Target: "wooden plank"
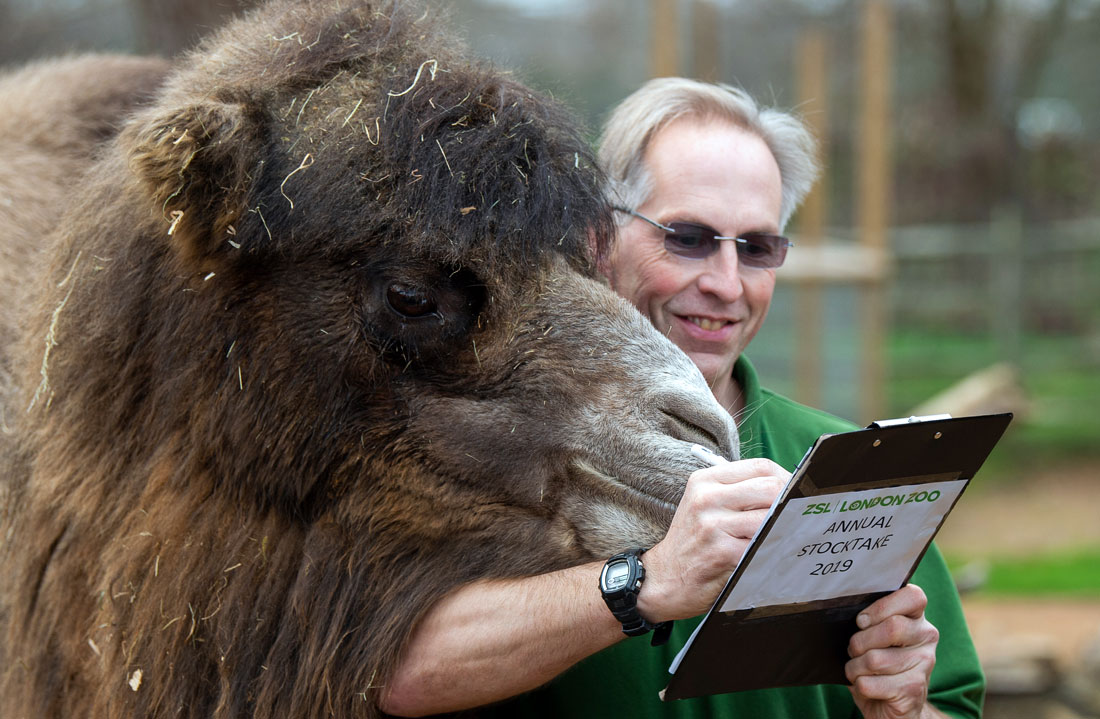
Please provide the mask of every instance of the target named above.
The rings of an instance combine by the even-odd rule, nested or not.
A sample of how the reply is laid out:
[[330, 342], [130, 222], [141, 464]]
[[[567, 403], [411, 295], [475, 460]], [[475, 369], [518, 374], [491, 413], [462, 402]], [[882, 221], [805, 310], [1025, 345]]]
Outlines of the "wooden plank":
[[990, 312], [990, 324], [998, 350], [998, 356], [1018, 367], [1022, 360], [1022, 334], [1024, 261], [1023, 260], [1024, 234], [1022, 213], [1018, 207], [1001, 206], [995, 209], [991, 224], [992, 242], [991, 269], [992, 281], [989, 301], [995, 311]]
[[714, 0], [693, 0], [692, 9], [692, 41], [690, 46], [692, 53], [692, 70], [696, 78], [715, 83], [720, 77], [721, 54], [720, 35], [721, 16]]
[[[886, 252], [891, 192], [889, 113], [892, 64], [891, 12], [887, 0], [865, 0], [861, 32], [860, 91], [860, 139], [858, 165], [857, 216], [860, 242], [867, 250]], [[881, 417], [885, 409], [885, 343], [887, 319], [886, 294], [880, 282], [865, 286], [860, 304], [863, 339], [861, 377], [861, 405], [859, 422], [872, 421]]]
[[[823, 325], [824, 294], [820, 276], [804, 273], [795, 295], [795, 399], [811, 406], [821, 406], [825, 348]], [[816, 27], [803, 32], [799, 41], [797, 66], [800, 110], [809, 129], [818, 140], [818, 160], [824, 167], [827, 154], [827, 57], [825, 32]], [[823, 174], [807, 197], [799, 212], [799, 246], [794, 254], [805, 255], [805, 250], [818, 251], [824, 237], [826, 220], [825, 179]], [[799, 272], [799, 261], [795, 259], [795, 272]]]
[[1029, 408], [1029, 401], [1021, 383], [1019, 370], [1011, 363], [1001, 362], [973, 373], [912, 409], [910, 414], [919, 415], [949, 413], [958, 416], [992, 413], [1013, 412], [1018, 418], [1024, 416]]
[[841, 242], [827, 242], [817, 246], [804, 244], [801, 235], [789, 252], [785, 264], [776, 271], [777, 280], [788, 283], [805, 285], [814, 284], [881, 284], [891, 275], [893, 267], [891, 254], [880, 248]]
[[865, 0], [861, 42], [858, 163], [857, 218], [860, 240], [864, 245], [882, 247], [887, 244], [887, 232], [891, 202], [890, 101], [892, 62], [891, 18], [889, 4], [884, 0]]
[[679, 51], [679, 0], [651, 0], [651, 23], [652, 77], [676, 76], [680, 74]]

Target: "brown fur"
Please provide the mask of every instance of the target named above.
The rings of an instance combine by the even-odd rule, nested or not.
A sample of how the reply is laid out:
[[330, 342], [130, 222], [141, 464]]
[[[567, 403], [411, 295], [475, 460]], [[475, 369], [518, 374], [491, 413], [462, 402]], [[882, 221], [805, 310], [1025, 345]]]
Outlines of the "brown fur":
[[[143, 100], [147, 100], [168, 69], [167, 63], [158, 59], [115, 56], [65, 58], [39, 62], [0, 78], [0, 95], [5, 101], [5, 111], [0, 114], [0, 228], [19, 228], [25, 242], [0, 242], [0, 307], [15, 308], [24, 306], [24, 281], [32, 275], [26, 269], [39, 261], [44, 238], [59, 220], [58, 209], [64, 204], [101, 143], [118, 131], [127, 112]], [[10, 347], [18, 334], [15, 312], [5, 311], [0, 319], [0, 347]], [[11, 378], [6, 353], [0, 353], [0, 401], [10, 387]]]
[[[28, 275], [23, 338], [1, 355], [13, 372], [0, 455], [6, 493], [0, 589], [0, 716], [17, 717], [304, 717], [377, 715], [376, 699], [416, 620], [445, 591], [474, 579], [545, 571], [659, 539], [694, 461], [686, 450], [692, 440], [735, 453], [736, 432], [689, 361], [594, 277], [588, 243], [604, 247], [612, 226], [587, 149], [562, 110], [503, 74], [471, 61], [420, 7], [337, 1], [279, 0], [227, 27], [178, 65], [155, 97], [97, 150], [73, 158], [75, 182], [46, 178], [54, 200], [33, 216], [0, 216], [0, 246], [45, 248], [49, 267], [36, 274], [26, 252], [5, 255], [9, 273]], [[95, 108], [111, 121], [144, 92], [136, 86], [123, 103]], [[45, 103], [44, 112], [85, 112]], [[21, 128], [5, 128], [17, 147]]]

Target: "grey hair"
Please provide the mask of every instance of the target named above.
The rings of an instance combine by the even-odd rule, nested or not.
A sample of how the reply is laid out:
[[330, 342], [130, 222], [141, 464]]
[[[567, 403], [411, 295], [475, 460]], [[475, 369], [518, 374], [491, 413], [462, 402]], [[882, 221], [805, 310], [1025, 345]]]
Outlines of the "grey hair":
[[[762, 107], [744, 90], [729, 85], [703, 82], [680, 77], [667, 77], [650, 80], [620, 103], [605, 122], [597, 158], [608, 179], [608, 196], [615, 205], [633, 209], [645, 203], [653, 190], [653, 179], [643, 159], [649, 144], [658, 131], [680, 117], [693, 117], [702, 120], [725, 120], [762, 138], [775, 158], [781, 175], [781, 191], [780, 230], [784, 227], [817, 178], [816, 141], [800, 119], [793, 114], [773, 108]], [[618, 219], [623, 224], [631, 218], [624, 216]]]

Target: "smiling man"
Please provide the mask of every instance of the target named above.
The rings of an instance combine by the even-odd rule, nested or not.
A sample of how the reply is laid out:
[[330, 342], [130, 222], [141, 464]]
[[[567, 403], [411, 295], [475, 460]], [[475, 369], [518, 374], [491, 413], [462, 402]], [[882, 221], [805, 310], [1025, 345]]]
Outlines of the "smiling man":
[[[980, 717], [984, 682], [954, 585], [935, 546], [926, 554], [909, 585], [867, 607], [853, 627], [846, 673], [851, 684], [780, 688], [661, 703], [657, 694], [668, 682], [667, 668], [724, 585], [795, 465], [818, 435], [855, 428], [852, 424], [763, 389], [744, 351], [763, 324], [789, 243], [779, 234], [816, 177], [813, 140], [796, 117], [760, 106], [738, 89], [677, 78], [650, 81], [616, 107], [605, 128], [599, 155], [620, 217], [619, 238], [600, 266], [614, 287], [692, 358], [709, 382], [716, 397], [739, 421], [743, 460], [693, 472], [664, 538], [648, 550], [631, 552], [624, 536], [623, 554], [544, 575], [476, 582], [442, 598], [420, 623], [384, 693], [383, 710], [409, 716], [472, 709], [471, 715], [509, 717], [828, 718], [911, 719]], [[656, 647], [643, 637], [653, 629]], [[670, 642], [664, 633], [675, 619]]]
[[778, 236], [782, 194], [780, 169], [766, 143], [756, 134], [721, 120], [698, 120], [688, 117], [671, 122], [653, 137], [645, 153], [645, 164], [653, 183], [648, 199], [633, 210], [620, 209], [633, 217], [623, 228], [606, 269], [614, 290], [629, 300], [691, 357], [711, 384], [715, 397], [736, 416], [743, 408], [732, 374], [734, 363], [764, 323], [775, 284], [775, 270], [757, 258], [781, 262], [786, 252], [787, 240]]

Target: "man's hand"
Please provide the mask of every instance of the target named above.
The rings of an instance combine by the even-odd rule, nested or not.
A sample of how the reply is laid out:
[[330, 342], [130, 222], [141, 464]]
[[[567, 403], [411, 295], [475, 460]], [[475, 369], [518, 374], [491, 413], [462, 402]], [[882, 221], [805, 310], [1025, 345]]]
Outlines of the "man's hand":
[[766, 515], [769, 508], [789, 479], [791, 474], [775, 463], [765, 459], [750, 459], [733, 462], [696, 471], [690, 476], [683, 495], [665, 538], [643, 555], [647, 578], [637, 600], [640, 613], [651, 622], [692, 617], [706, 612], [725, 584]]
[[[380, 708], [390, 715], [419, 716], [458, 711], [497, 701], [537, 688], [581, 660], [623, 639], [621, 627], [606, 607], [595, 585], [603, 564], [601, 560], [543, 575], [507, 580], [480, 580], [460, 587], [445, 596], [418, 622], [402, 659], [382, 694]], [[647, 575], [639, 596], [639, 612], [653, 622], [697, 616], [710, 608], [790, 474], [769, 460], [744, 460], [693, 472], [665, 538], [642, 556]]]
[[937, 629], [925, 619], [926, 595], [917, 585], [908, 585], [872, 604], [857, 617], [858, 630], [850, 640], [848, 652], [851, 659], [846, 665], [846, 676], [852, 684], [851, 692], [855, 702], [866, 719], [913, 719], [945, 716], [927, 703], [929, 681], [935, 662], [939, 634]]

